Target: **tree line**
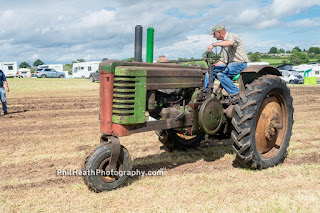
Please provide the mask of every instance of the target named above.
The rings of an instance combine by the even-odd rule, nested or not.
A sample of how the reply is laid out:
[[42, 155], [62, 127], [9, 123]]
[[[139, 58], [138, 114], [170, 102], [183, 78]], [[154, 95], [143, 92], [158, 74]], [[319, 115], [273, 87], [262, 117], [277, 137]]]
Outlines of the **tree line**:
[[278, 54], [285, 53], [289, 54], [292, 53], [301, 52], [313, 54], [320, 54], [320, 48], [318, 47], [310, 47], [309, 50], [303, 49], [303, 51], [297, 46], [295, 47], [290, 51], [291, 50], [286, 51], [283, 49], [282, 48], [278, 49], [276, 48], [278, 47], [271, 47], [268, 53], [273, 54]]
[[258, 62], [262, 60], [263, 59], [283, 59], [282, 63], [285, 64], [290, 62], [291, 63], [295, 65], [303, 64], [307, 64], [310, 63], [310, 59], [315, 59], [314, 61], [320, 63], [320, 48], [318, 47], [310, 47], [309, 50], [304, 49], [302, 50], [297, 46], [290, 51], [290, 50], [285, 51], [285, 50], [281, 48], [279, 49], [276, 47], [271, 47], [268, 53], [262, 53], [258, 52], [252, 53], [253, 52], [248, 53], [250, 61], [253, 62]]

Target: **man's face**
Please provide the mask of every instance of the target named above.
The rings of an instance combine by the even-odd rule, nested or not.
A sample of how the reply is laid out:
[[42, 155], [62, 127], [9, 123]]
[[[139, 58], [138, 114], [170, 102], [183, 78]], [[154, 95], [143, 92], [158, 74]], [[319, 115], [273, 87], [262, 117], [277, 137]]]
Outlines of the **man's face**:
[[162, 57], [160, 62], [167, 62], [168, 61], [166, 57]]
[[218, 40], [223, 40], [224, 38], [223, 32], [221, 31], [215, 31], [213, 35], [213, 37], [217, 39]]

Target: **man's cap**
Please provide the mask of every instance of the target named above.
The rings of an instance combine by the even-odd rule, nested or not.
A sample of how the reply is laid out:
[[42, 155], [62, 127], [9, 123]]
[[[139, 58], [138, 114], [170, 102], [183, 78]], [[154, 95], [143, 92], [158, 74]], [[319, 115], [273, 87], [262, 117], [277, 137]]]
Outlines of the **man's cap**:
[[211, 31], [210, 35], [213, 35], [215, 31], [225, 30], [225, 26], [221, 24], [218, 24], [212, 28], [212, 33]]

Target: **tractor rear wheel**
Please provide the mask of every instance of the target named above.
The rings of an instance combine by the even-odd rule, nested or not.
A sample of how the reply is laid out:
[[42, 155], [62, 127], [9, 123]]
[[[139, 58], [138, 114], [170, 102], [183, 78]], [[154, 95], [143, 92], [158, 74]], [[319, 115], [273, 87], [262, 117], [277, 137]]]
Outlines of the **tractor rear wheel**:
[[204, 139], [205, 135], [206, 134], [202, 133], [198, 135], [189, 136], [182, 133], [177, 132], [173, 130], [170, 130], [169, 133], [169, 140], [170, 140], [178, 147], [193, 148], [199, 146], [200, 142]]
[[[111, 155], [112, 148], [111, 143], [106, 143], [99, 146], [91, 153], [86, 158], [82, 167], [82, 172], [88, 174], [83, 174], [83, 179], [85, 183], [89, 189], [95, 192], [100, 192], [108, 190], [112, 190], [122, 186], [124, 184], [128, 177], [127, 173], [131, 171], [131, 160], [128, 151], [122, 146], [121, 146], [119, 158], [117, 164], [117, 169], [115, 172], [119, 174], [111, 176], [106, 174], [106, 169], [109, 164]], [[97, 173], [98, 169], [100, 172], [99, 174]]]
[[159, 139], [161, 143], [163, 143], [164, 146], [170, 150], [175, 149], [179, 149], [194, 148], [198, 146], [199, 146], [200, 142], [204, 139], [205, 135], [204, 133], [201, 133], [197, 135], [189, 136], [180, 132], [176, 130], [161, 130], [163, 131], [159, 131]]
[[293, 118], [293, 112], [292, 99], [289, 88], [286, 85], [285, 81], [274, 75], [266, 75], [257, 79], [250, 84], [246, 85], [246, 89], [244, 93], [240, 94], [240, 101], [235, 107], [236, 112], [232, 122], [235, 129], [232, 131], [231, 136], [234, 142], [233, 148], [237, 156], [236, 160], [243, 166], [253, 169], [262, 169], [274, 166], [282, 162], [286, 156], [286, 152], [292, 132]]

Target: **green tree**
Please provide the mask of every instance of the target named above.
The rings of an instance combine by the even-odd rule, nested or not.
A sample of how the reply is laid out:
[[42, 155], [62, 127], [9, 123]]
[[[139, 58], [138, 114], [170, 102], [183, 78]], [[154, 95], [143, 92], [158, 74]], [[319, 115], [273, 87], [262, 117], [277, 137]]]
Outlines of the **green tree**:
[[109, 59], [107, 58], [103, 58], [102, 61], [107, 60]]
[[289, 50], [285, 52], [288, 54], [290, 54], [292, 52]]
[[289, 57], [290, 62], [295, 65], [303, 64], [305, 63], [309, 63], [310, 61], [309, 56], [308, 58], [307, 54], [301, 52], [297, 52], [293, 54]]
[[288, 63], [287, 60], [283, 60], [282, 63], [283, 64], [287, 64]]
[[21, 62], [19, 66], [19, 68], [30, 68], [31, 66], [26, 62]]
[[281, 48], [277, 51], [280, 53], [285, 53], [285, 50]]
[[[202, 54], [202, 58], [207, 58], [207, 54], [208, 54], [208, 57], [211, 58], [215, 58], [220, 57], [220, 54], [216, 55], [217, 54], [212, 52], [210, 53], [206, 53], [208, 52], [206, 51]], [[181, 58], [181, 60], [185, 60], [183, 59]]]
[[277, 53], [278, 51], [276, 47], [271, 47], [269, 53]]
[[309, 53], [320, 54], [320, 48], [318, 47], [310, 47], [308, 51]]
[[297, 52], [302, 52], [302, 50], [297, 46], [292, 49], [295, 50], [293, 49], [297, 50]]
[[317, 47], [310, 47], [308, 51], [310, 53], [315, 53], [315, 48]]
[[253, 62], [258, 62], [262, 60], [260, 60], [261, 58], [261, 54], [258, 52], [253, 53], [250, 57], [250, 61]]
[[83, 59], [77, 59], [77, 60], [72, 62], [72, 63], [76, 63], [85, 62], [85, 60]]
[[134, 61], [134, 57], [130, 57], [132, 58], [123, 59], [122, 61], [125, 61], [130, 62]]
[[72, 68], [73, 64], [65, 64], [63, 68], [63, 70], [68, 71], [69, 75], [72, 75]]
[[40, 65], [43, 65], [44, 63], [42, 60], [38, 59], [33, 63], [34, 68], [35, 67], [36, 67]]

